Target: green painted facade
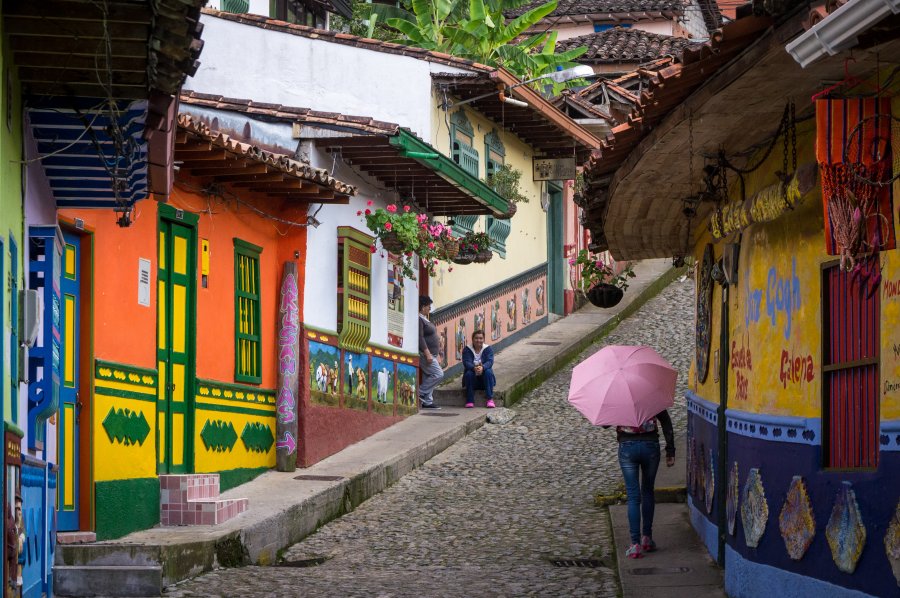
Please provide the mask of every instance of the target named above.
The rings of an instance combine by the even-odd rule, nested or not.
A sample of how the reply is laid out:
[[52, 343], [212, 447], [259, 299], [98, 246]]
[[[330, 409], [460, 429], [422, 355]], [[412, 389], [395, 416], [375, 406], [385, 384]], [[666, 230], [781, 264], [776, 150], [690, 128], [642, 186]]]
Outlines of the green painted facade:
[[100, 482], [96, 482], [96, 513], [97, 527], [96, 532], [98, 540], [107, 540], [121, 537], [133, 532], [154, 527], [160, 523], [160, 487], [158, 478], [145, 478]]

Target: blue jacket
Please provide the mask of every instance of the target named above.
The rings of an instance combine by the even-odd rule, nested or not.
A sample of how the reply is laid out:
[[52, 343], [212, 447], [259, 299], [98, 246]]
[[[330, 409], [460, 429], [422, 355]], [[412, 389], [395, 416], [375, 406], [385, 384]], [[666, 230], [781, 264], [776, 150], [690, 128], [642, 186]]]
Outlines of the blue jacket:
[[[474, 362], [475, 358], [474, 352], [472, 348], [467, 345], [463, 350], [462, 355], [464, 371], [473, 370], [475, 366]], [[485, 346], [482, 351], [481, 358], [481, 364], [485, 370], [491, 370], [493, 365], [494, 357], [493, 349], [489, 346]]]

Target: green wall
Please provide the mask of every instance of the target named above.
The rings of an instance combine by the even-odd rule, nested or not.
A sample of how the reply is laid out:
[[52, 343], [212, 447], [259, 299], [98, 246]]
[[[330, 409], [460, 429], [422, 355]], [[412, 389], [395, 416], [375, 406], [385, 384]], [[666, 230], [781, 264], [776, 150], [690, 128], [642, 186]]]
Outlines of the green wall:
[[158, 525], [160, 521], [160, 487], [158, 478], [144, 478], [101, 482], [97, 482], [95, 488], [96, 514], [97, 527], [96, 532], [98, 541], [122, 537], [132, 532], [147, 529]]

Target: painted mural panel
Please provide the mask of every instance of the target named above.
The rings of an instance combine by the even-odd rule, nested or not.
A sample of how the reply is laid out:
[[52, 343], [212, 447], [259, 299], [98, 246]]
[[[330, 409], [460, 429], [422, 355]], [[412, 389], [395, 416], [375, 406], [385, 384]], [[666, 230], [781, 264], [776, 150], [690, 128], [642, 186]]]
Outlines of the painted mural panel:
[[310, 376], [310, 397], [312, 402], [323, 405], [332, 406], [339, 406], [340, 402], [339, 396], [340, 388], [340, 351], [335, 347], [316, 341], [308, 341]]
[[387, 275], [387, 305], [388, 345], [402, 348], [405, 317], [405, 295], [406, 281], [402, 274], [402, 268], [399, 256], [391, 255], [388, 262]]
[[416, 397], [417, 369], [415, 366], [407, 364], [398, 364], [397, 369], [397, 413], [403, 415], [409, 415], [417, 412]]
[[372, 357], [372, 377], [371, 388], [373, 403], [373, 410], [384, 415], [392, 415], [394, 411], [394, 404], [395, 400], [396, 386], [394, 362], [381, 357]]
[[342, 362], [342, 380], [343, 406], [361, 410], [368, 410], [368, 393], [369, 361], [366, 355], [344, 350]]

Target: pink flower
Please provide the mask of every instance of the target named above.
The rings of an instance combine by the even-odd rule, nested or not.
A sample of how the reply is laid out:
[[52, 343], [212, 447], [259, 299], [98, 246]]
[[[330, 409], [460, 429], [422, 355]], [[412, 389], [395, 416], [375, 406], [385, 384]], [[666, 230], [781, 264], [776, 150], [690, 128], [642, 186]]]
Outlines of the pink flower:
[[366, 205], [368, 206], [372, 206], [373, 205], [373, 201], [372, 200], [368, 200]]
[[357, 216], [360, 216], [364, 213], [360, 210], [357, 211]]
[[602, 268], [603, 266], [602, 262], [598, 260], [598, 261], [595, 262], [595, 267], [598, 268]]
[[388, 204], [390, 205], [387, 205], [386, 210], [391, 213], [395, 213], [397, 210], [397, 209], [396, 205], [392, 204]]
[[371, 210], [367, 209], [366, 209], [364, 213], [366, 214], [364, 215], [371, 215]]
[[435, 248], [435, 244], [433, 242], [429, 242], [428, 244], [428, 248], [430, 249], [434, 249]]
[[570, 258], [569, 261], [569, 265], [574, 266], [576, 262], [577, 261], [573, 258]]
[[473, 244], [473, 249], [476, 251], [478, 251], [478, 246], [477, 244]]
[[403, 207], [404, 211], [405, 212], [410, 212], [411, 208], [411, 207], [407, 205]]
[[453, 270], [452, 266], [451, 268], [450, 266], [448, 269], [448, 272], [452, 272]]
[[392, 230], [392, 223], [390, 222], [386, 222], [384, 226], [385, 230], [390, 231]]
[[377, 250], [375, 245], [371, 245], [370, 248], [370, 253], [375, 254]]
[[418, 222], [420, 223], [424, 223], [427, 219], [427, 215], [425, 214], [420, 214], [416, 216]]

